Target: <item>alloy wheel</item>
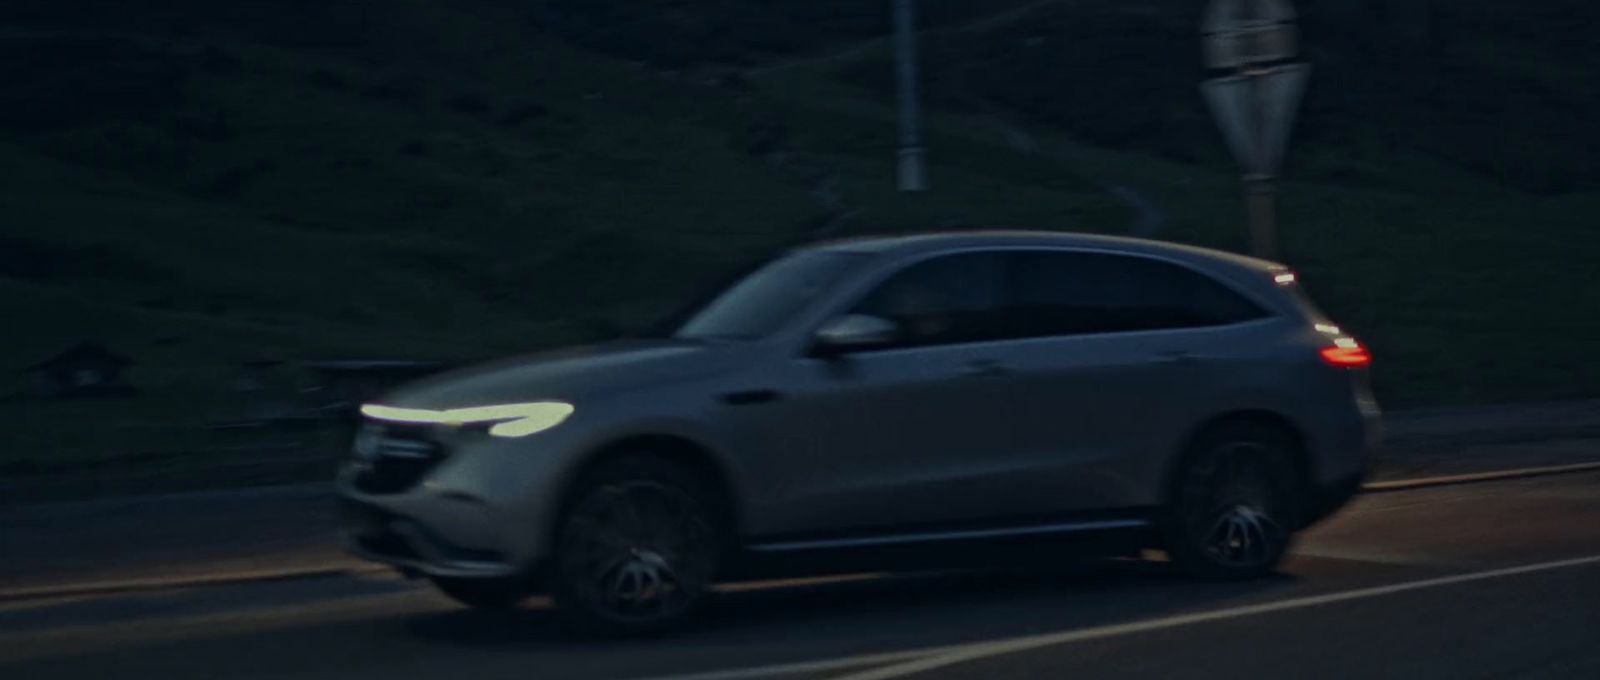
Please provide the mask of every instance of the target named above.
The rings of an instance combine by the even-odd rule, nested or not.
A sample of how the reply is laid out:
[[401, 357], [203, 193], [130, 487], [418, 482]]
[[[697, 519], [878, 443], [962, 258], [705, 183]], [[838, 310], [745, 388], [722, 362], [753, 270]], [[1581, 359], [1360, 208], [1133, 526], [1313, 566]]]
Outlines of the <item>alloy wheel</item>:
[[1286, 547], [1290, 534], [1282, 520], [1281, 490], [1276, 483], [1266, 448], [1247, 442], [1235, 442], [1212, 450], [1194, 465], [1187, 477], [1182, 514], [1188, 539], [1216, 566], [1228, 571], [1246, 572], [1268, 568], [1275, 563]]
[[674, 620], [688, 611], [709, 587], [716, 560], [716, 542], [700, 505], [686, 492], [654, 480], [640, 480], [602, 485], [580, 502], [566, 522], [563, 552], [559, 559], [563, 579], [583, 608], [609, 624], [643, 625]]

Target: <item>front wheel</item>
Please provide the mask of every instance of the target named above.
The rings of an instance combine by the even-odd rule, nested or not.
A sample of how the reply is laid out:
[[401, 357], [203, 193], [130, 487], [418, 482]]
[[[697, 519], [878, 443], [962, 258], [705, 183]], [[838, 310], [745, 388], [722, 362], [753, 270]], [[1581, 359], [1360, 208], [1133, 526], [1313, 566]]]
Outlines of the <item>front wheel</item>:
[[721, 555], [721, 530], [713, 494], [701, 478], [680, 465], [652, 457], [633, 456], [609, 462], [581, 479], [560, 522], [551, 591], [561, 614], [580, 632], [615, 634], [650, 632], [676, 624], [692, 614], [709, 593]]
[[1179, 474], [1162, 526], [1167, 550], [1174, 563], [1188, 574], [1208, 578], [1247, 578], [1271, 573], [1287, 552], [1296, 522], [1296, 477], [1292, 460], [1294, 451], [1291, 438], [1275, 428], [1249, 423], [1235, 423], [1216, 428], [1201, 436], [1189, 453]]

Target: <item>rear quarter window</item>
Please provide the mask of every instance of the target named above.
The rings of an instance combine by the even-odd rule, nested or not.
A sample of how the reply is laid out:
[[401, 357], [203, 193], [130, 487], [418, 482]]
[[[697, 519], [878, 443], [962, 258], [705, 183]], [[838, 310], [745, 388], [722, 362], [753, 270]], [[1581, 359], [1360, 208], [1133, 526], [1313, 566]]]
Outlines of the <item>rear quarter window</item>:
[[1031, 252], [1014, 254], [1011, 268], [1015, 311], [1028, 336], [1115, 332], [1220, 326], [1266, 317], [1268, 313], [1259, 305], [1211, 277], [1181, 265], [1140, 256], [1073, 252]]

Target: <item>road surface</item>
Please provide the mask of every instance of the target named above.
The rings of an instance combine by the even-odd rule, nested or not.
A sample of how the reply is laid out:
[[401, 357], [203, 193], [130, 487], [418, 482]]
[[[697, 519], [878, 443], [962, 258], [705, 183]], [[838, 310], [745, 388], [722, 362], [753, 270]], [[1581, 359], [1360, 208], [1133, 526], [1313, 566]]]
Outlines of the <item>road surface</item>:
[[1600, 473], [1579, 474], [1368, 495], [1306, 537], [1279, 577], [1251, 583], [1200, 583], [1172, 576], [1162, 564], [1125, 561], [1001, 572], [862, 577], [839, 582], [772, 585], [723, 594], [711, 616], [677, 635], [647, 640], [583, 641], [563, 637], [540, 602], [516, 611], [487, 614], [462, 610], [416, 584], [383, 575], [352, 575], [0, 603], [0, 678], [341, 678], [582, 679], [664, 678], [849, 678], [853, 680], [1083, 677], [1088, 678], [1600, 678]]

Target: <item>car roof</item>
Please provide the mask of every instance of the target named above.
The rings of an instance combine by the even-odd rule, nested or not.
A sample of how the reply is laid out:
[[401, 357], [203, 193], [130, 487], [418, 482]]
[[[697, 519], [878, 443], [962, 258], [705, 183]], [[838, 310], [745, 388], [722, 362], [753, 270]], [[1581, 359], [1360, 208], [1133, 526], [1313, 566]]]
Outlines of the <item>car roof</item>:
[[972, 230], [848, 238], [811, 245], [807, 249], [895, 256], [909, 256], [953, 250], [995, 248], [1070, 248], [1167, 257], [1192, 262], [1200, 261], [1221, 262], [1257, 271], [1276, 271], [1286, 269], [1281, 264], [1233, 253], [1190, 245], [1144, 239], [1073, 232], [1013, 230]]

